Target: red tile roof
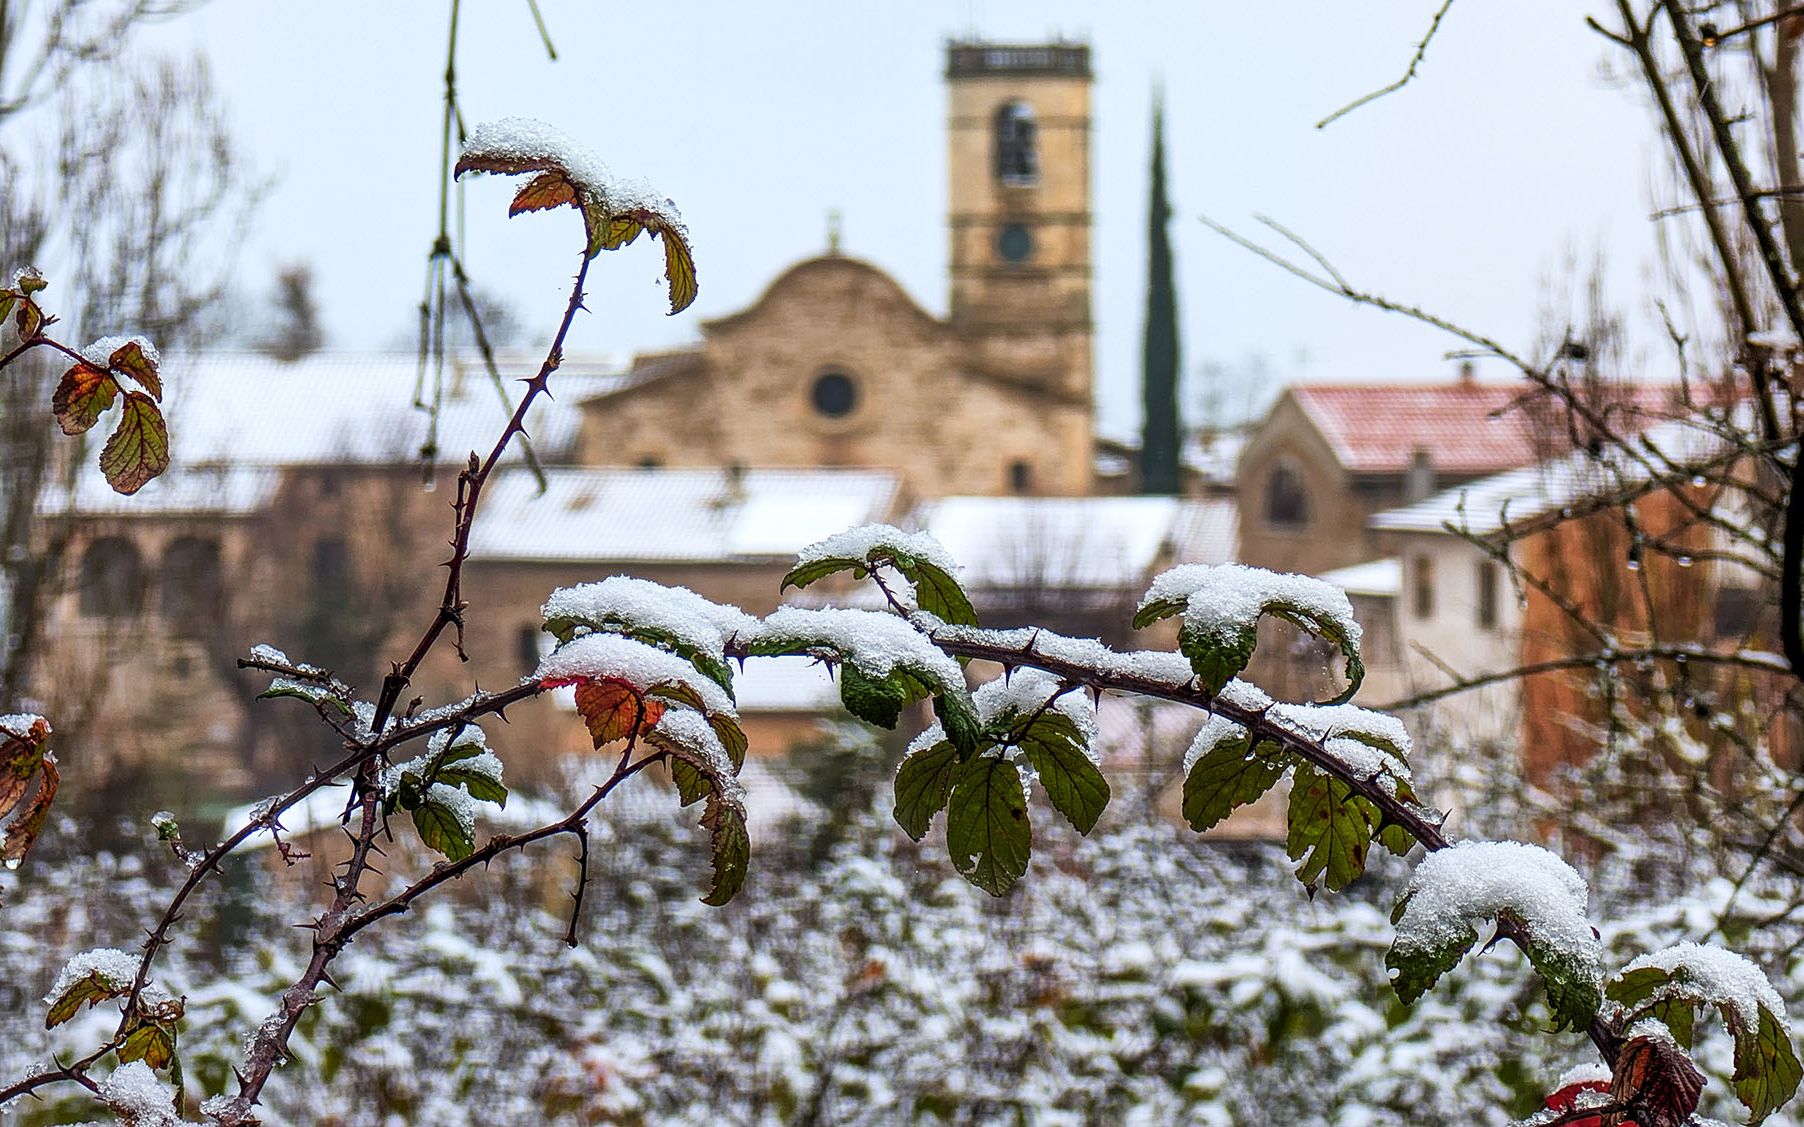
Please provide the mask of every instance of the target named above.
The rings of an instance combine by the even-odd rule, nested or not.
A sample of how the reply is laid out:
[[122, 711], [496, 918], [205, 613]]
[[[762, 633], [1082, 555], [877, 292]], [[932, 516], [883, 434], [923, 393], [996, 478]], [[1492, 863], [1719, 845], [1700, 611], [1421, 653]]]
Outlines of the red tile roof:
[[[1438, 473], [1487, 474], [1520, 467], [1564, 452], [1571, 445], [1563, 425], [1542, 426], [1551, 404], [1525, 401], [1524, 386], [1464, 382], [1448, 384], [1298, 385], [1290, 393], [1329, 444], [1340, 464], [1355, 473], [1401, 473], [1407, 470], [1416, 451], [1426, 451]], [[1671, 389], [1639, 384], [1629, 394], [1642, 410], [1654, 410]], [[1635, 414], [1611, 412], [1625, 431], [1638, 431], [1654, 420], [1635, 421]]]

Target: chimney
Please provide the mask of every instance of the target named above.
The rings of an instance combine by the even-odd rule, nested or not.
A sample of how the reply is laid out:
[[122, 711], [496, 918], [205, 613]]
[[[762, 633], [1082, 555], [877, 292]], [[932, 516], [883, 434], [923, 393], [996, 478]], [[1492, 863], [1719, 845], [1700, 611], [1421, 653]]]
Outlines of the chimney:
[[[1405, 503], [1412, 503], [1423, 500], [1436, 493], [1436, 473], [1430, 452], [1423, 448], [1417, 448], [1412, 453], [1405, 481]], [[1462, 377], [1462, 383], [1467, 382]]]
[[1474, 362], [1470, 359], [1463, 359], [1460, 363], [1458, 369], [1458, 382], [1461, 387], [1468, 388], [1476, 386], [1476, 374]]

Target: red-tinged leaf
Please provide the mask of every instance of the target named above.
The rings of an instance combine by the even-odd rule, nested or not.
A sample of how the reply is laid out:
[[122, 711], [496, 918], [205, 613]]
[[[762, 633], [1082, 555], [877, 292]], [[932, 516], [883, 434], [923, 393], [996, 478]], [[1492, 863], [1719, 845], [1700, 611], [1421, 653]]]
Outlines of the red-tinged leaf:
[[568, 204], [575, 204], [577, 197], [577, 188], [563, 172], [554, 170], [541, 173], [519, 189], [509, 209], [509, 217], [532, 211], [547, 210]]
[[161, 401], [162, 388], [157, 361], [153, 354], [146, 354], [137, 340], [127, 342], [112, 353], [108, 367], [115, 372], [122, 372], [140, 384], [154, 399]]
[[17, 312], [15, 322], [21, 340], [30, 340], [37, 336], [43, 325], [43, 315], [35, 302], [28, 298], [21, 302]]
[[635, 687], [622, 681], [609, 679], [580, 683], [575, 690], [576, 707], [584, 719], [597, 749], [609, 743], [629, 738], [654, 726], [662, 716], [666, 706], [662, 701], [642, 695]]
[[120, 389], [117, 381], [110, 373], [81, 362], [66, 371], [53, 395], [52, 406], [54, 417], [65, 434], [74, 435], [86, 432], [113, 403]]
[[169, 449], [167, 429], [160, 410], [149, 396], [137, 391], [126, 392], [123, 418], [101, 452], [99, 465], [112, 487], [121, 494], [131, 495], [169, 466]]
[[14, 810], [29, 790], [32, 779], [38, 774], [46, 759], [46, 745], [51, 732], [48, 722], [43, 717], [36, 717], [24, 733], [2, 732], [0, 742], [0, 819]]
[[1680, 1047], [1669, 1040], [1637, 1037], [1623, 1045], [1615, 1065], [1610, 1093], [1613, 1102], [1624, 1106], [1642, 1127], [1682, 1127], [1697, 1109], [1705, 1077]]
[[43, 760], [36, 792], [8, 826], [3, 843], [0, 847], [0, 861], [8, 867], [16, 868], [34, 844], [42, 830], [58, 788], [60, 778], [53, 755], [46, 754]]

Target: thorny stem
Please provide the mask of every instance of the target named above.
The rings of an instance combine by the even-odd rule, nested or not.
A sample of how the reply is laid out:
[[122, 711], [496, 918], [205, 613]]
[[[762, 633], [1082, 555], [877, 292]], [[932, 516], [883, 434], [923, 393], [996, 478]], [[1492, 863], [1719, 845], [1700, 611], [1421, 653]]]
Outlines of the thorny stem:
[[537, 374], [526, 381], [526, 391], [488, 457], [477, 464], [473, 454], [471, 467], [459, 473], [456, 523], [444, 594], [438, 613], [410, 655], [386, 677], [377, 704], [373, 730], [381, 733], [401, 693], [448, 626], [458, 626], [458, 649], [462, 657], [461, 641], [463, 604], [461, 593], [462, 570], [468, 555], [470, 533], [483, 486], [514, 436], [524, 433], [524, 420], [539, 395], [547, 390], [549, 378], [562, 362], [563, 346], [577, 312], [582, 309], [583, 287], [592, 258], [583, 256], [563, 316], [551, 346]]

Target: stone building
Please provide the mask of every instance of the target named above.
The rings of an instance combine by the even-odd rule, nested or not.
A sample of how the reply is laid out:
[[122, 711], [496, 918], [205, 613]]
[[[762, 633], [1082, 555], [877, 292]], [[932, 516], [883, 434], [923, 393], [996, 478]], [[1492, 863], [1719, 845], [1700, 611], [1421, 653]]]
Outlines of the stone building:
[[950, 289], [948, 317], [934, 318], [877, 266], [834, 252], [800, 262], [780, 275], [749, 308], [705, 323], [697, 347], [637, 358], [622, 388], [586, 401], [577, 460], [585, 464], [655, 467], [881, 467], [897, 474], [912, 500], [959, 494], [1085, 495], [1093, 491], [1093, 418], [1090, 223], [1090, 60], [1086, 45], [1011, 46], [957, 43], [948, 46]]

